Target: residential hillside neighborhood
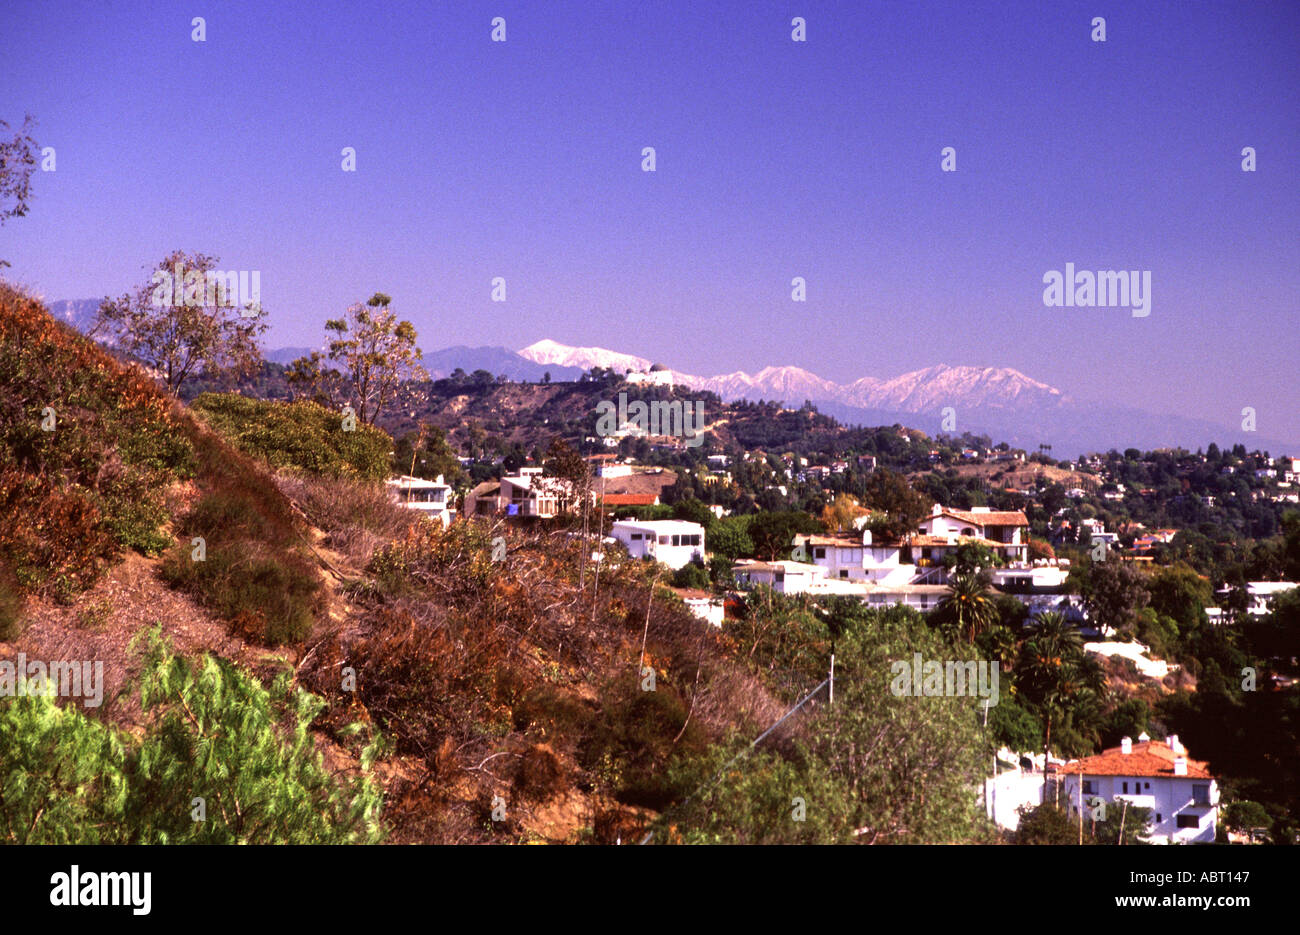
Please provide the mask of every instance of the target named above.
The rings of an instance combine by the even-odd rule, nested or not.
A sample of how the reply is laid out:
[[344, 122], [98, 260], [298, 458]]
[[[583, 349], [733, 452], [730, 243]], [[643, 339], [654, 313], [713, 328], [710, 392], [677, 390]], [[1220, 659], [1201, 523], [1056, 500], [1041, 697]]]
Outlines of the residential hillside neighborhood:
[[[723, 413], [696, 449], [673, 435], [587, 434], [580, 417], [570, 423], [575, 434], [543, 451], [483, 443], [454, 454], [462, 472], [462, 513], [468, 520], [581, 529], [593, 567], [632, 560], [653, 566], [697, 620], [725, 632], [745, 619], [756, 600], [808, 607], [851, 601], [874, 613], [902, 607], [994, 651], [1012, 679], [1028, 674], [1021, 658], [1041, 630], [1074, 649], [1081, 679], [1093, 679], [1086, 707], [1106, 698], [1120, 719], [1088, 741], [1077, 735], [1059, 749], [1034, 731], [1018, 733], [1032, 688], [993, 711], [1004, 727], [997, 773], [986, 777], [978, 793], [990, 819], [1006, 834], [1017, 835], [1022, 814], [1054, 801], [1064, 819], [1120, 813], [1130, 835], [1159, 844], [1266, 840], [1267, 834], [1221, 812], [1220, 781], [1233, 788], [1230, 762], [1195, 760], [1175, 735], [1151, 741], [1161, 705], [1240, 669], [1255, 678], [1254, 691], [1296, 692], [1300, 515], [1286, 512], [1300, 490], [1300, 459], [1234, 449], [1088, 452], [1067, 461], [969, 436], [929, 436], [900, 426], [868, 432], [818, 424], [815, 407], [762, 409], [780, 418], [801, 417], [817, 431], [797, 430], [784, 439], [792, 450], [745, 444], [744, 412], [707, 399]], [[597, 368], [583, 379], [606, 394], [655, 387], [670, 397], [683, 393], [660, 368], [615, 375]], [[1236, 666], [1242, 649], [1257, 640], [1264, 666]], [[557, 450], [571, 446], [569, 468], [560, 470]], [[481, 390], [494, 395], [509, 380]]]

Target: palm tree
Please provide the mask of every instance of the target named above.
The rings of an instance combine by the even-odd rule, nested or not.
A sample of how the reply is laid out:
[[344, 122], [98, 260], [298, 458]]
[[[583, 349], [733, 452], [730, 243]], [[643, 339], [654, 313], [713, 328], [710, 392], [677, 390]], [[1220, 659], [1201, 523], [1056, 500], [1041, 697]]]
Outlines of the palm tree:
[[940, 622], [953, 628], [958, 637], [966, 636], [972, 645], [977, 635], [995, 624], [1000, 618], [985, 579], [976, 574], [956, 575], [949, 586], [949, 590], [936, 609]]
[[1044, 716], [1044, 774], [1045, 778], [1050, 751], [1051, 731], [1054, 718], [1059, 720], [1071, 700], [1087, 687], [1081, 679], [1083, 656], [1082, 640], [1077, 630], [1060, 612], [1050, 611], [1039, 614], [1022, 651], [1022, 668], [1026, 682], [1038, 697]]

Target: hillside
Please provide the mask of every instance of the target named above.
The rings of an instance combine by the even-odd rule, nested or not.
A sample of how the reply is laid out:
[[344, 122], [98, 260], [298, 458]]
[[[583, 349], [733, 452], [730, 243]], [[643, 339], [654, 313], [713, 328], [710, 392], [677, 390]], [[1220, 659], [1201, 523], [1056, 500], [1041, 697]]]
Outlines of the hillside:
[[[133, 641], [155, 625], [180, 653], [226, 660], [267, 686], [286, 666], [328, 706], [315, 725], [315, 745], [340, 782], [356, 773], [362, 752], [350, 724], [382, 731], [393, 751], [374, 768], [385, 798], [384, 821], [396, 841], [577, 840], [580, 831], [608, 841], [645, 824], [640, 815], [680, 794], [657, 777], [666, 762], [691, 757], [734, 728], [749, 732], [779, 714], [779, 701], [733, 664], [668, 591], [651, 596], [645, 567], [630, 564], [605, 576], [591, 600], [582, 599], [573, 581], [577, 548], [560, 532], [511, 542], [505, 565], [489, 562], [486, 530], [459, 527], [447, 536], [411, 526], [412, 518], [365, 480], [323, 477], [286, 463], [279, 478], [160, 395], [150, 381], [52, 319], [38, 303], [6, 287], [0, 294], [0, 405], [5, 413], [0, 480], [5, 508], [0, 537], [11, 615], [0, 654], [52, 660], [93, 659], [103, 665], [103, 705], [85, 708], [90, 719], [138, 732], [146, 716], [131, 688], [149, 663]], [[239, 411], [209, 407], [226, 433], [243, 444], [266, 445], [235, 422]], [[659, 676], [655, 694], [637, 688], [643, 640], [645, 659]], [[493, 823], [489, 814], [495, 793], [506, 795], [509, 819]], [[41, 411], [31, 400], [45, 401], [57, 416], [54, 431], [40, 430]], [[205, 560], [190, 561], [195, 532], [207, 539]], [[338, 673], [345, 662], [356, 679], [347, 691]]]
[[[103, 704], [78, 704], [77, 696], [0, 698], [0, 784], [27, 793], [0, 806], [0, 835], [31, 842], [628, 842], [651, 832], [655, 841], [983, 840], [971, 792], [986, 752], [969, 698], [916, 707], [874, 678], [889, 657], [919, 647], [939, 655], [959, 652], [913, 614], [844, 607], [828, 615], [807, 602], [756, 595], [724, 629], [704, 626], [662, 582], [660, 569], [609, 548], [597, 566], [564, 520], [528, 530], [461, 521], [444, 530], [396, 506], [373, 479], [384, 436], [349, 437], [315, 405], [205, 396], [191, 410], [164, 397], [140, 369], [124, 365], [52, 318], [39, 303], [7, 287], [0, 290], [0, 402], [4, 411], [0, 555], [7, 568], [5, 655], [103, 665]], [[573, 420], [606, 387], [571, 384], [450, 393], [444, 408], [484, 420], [524, 414]], [[843, 755], [870, 739], [908, 754], [888, 768], [899, 780], [885, 795], [853, 796], [856, 782], [884, 790], [884, 765]], [[788, 812], [791, 789], [820, 789], [822, 806], [808, 823], [773, 822]], [[846, 702], [828, 709], [819, 694], [834, 633]], [[814, 687], [813, 697], [755, 750], [750, 744]], [[773, 411], [743, 407], [734, 414], [741, 428], [772, 420]], [[835, 425], [803, 411], [779, 416], [829, 432]], [[188, 818], [195, 794], [209, 805], [205, 821]], [[493, 537], [505, 539], [505, 560], [493, 560]], [[53, 431], [39, 427], [46, 407], [57, 415]]]

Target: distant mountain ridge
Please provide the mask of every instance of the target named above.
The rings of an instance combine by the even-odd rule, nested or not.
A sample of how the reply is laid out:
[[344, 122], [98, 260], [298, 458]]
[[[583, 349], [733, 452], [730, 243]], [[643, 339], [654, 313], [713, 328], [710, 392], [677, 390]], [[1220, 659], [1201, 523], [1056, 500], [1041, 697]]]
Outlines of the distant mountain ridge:
[[[675, 383], [715, 393], [723, 399], [776, 400], [795, 407], [807, 400], [842, 422], [870, 425], [901, 423], [935, 435], [945, 432], [945, 410], [951, 406], [955, 433], [971, 431], [1032, 450], [1041, 444], [1052, 445], [1055, 457], [1068, 458], [1081, 453], [1131, 447], [1150, 449], [1179, 446], [1194, 450], [1214, 441], [1220, 445], [1242, 443], [1249, 448], [1280, 454], [1300, 449], [1300, 444], [1260, 436], [1208, 420], [1146, 411], [1110, 404], [1076, 401], [1054, 387], [1011, 368], [936, 365], [889, 378], [866, 377], [841, 385], [796, 366], [768, 366], [751, 375], [742, 371], [708, 378], [670, 369]], [[586, 370], [596, 366], [645, 371], [652, 365], [650, 359], [596, 347], [572, 347], [545, 339], [520, 350], [518, 355], [540, 363], [558, 363]]]
[[[866, 377], [841, 385], [797, 366], [766, 366], [752, 374], [741, 371], [707, 377], [674, 370], [643, 356], [597, 347], [573, 347], [546, 338], [517, 351], [498, 346], [457, 346], [424, 353], [423, 364], [435, 380], [460, 369], [469, 374], [479, 369], [520, 382], [540, 382], [549, 372], [552, 381], [572, 381], [593, 368], [645, 372], [656, 366], [671, 372], [673, 383], [715, 393], [724, 400], [772, 400], [794, 407], [811, 400], [823, 412], [849, 424], [875, 425], [900, 423], [933, 435], [948, 432], [945, 409], [952, 408], [953, 434], [969, 431], [1032, 450], [1047, 443], [1059, 459], [1114, 448], [1204, 447], [1213, 441], [1220, 445], [1237, 443], [1276, 454], [1300, 453], [1300, 444], [1264, 437], [1212, 421], [1101, 403], [1075, 401], [1055, 387], [1011, 368], [935, 365], [889, 378]], [[55, 317], [84, 332], [93, 324], [100, 299], [54, 301], [47, 306]], [[312, 349], [292, 347], [267, 350], [266, 359], [285, 365]]]

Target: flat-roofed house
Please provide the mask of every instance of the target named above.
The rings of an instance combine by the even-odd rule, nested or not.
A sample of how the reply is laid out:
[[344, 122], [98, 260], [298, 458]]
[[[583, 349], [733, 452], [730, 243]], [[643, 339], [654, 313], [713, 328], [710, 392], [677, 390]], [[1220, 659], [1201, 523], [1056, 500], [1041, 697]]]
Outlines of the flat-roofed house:
[[522, 468], [518, 475], [502, 477], [500, 484], [499, 502], [501, 510], [512, 516], [543, 518], [551, 518], [571, 507], [576, 498], [568, 481], [560, 478], [544, 476], [542, 468]]
[[621, 520], [613, 524], [610, 534], [624, 545], [633, 558], [649, 557], [673, 569], [678, 569], [695, 559], [704, 562], [704, 529], [700, 524], [676, 520], [653, 520], [649, 521]]
[[389, 480], [385, 482], [391, 498], [409, 509], [418, 511], [430, 518], [438, 520], [445, 528], [450, 522], [454, 514], [451, 485], [445, 483], [442, 474], [432, 481], [405, 475]]

